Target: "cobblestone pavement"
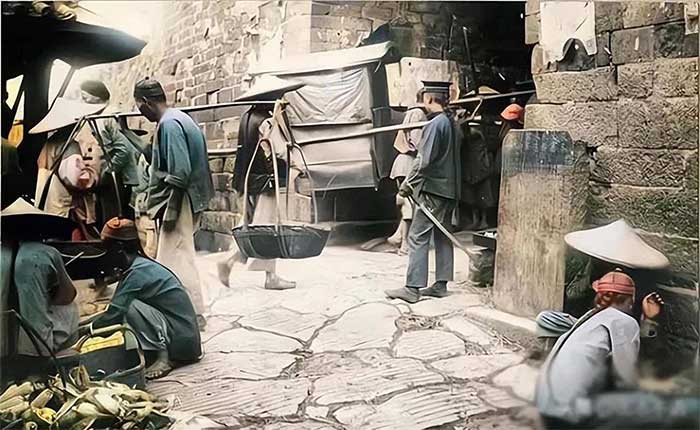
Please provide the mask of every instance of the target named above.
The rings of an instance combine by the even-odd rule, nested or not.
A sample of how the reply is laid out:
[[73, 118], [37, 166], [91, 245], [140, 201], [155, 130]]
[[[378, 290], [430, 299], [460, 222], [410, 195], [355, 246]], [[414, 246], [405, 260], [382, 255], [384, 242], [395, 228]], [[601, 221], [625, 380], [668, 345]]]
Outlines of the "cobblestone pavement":
[[279, 275], [297, 281], [297, 289], [284, 291], [263, 290], [264, 274], [235, 270], [231, 277], [232, 288], [226, 288], [216, 279], [216, 263], [224, 254], [201, 255], [198, 264], [210, 297], [210, 319], [203, 337], [205, 356], [199, 364], [176, 369], [168, 377], [150, 384], [149, 389], [156, 394], [173, 399], [176, 409], [208, 418], [209, 425], [241, 429], [283, 430], [376, 429], [504, 429], [512, 430], [533, 428], [531, 403], [537, 365], [527, 361], [520, 347], [492, 330], [464, 316], [464, 309], [482, 305], [482, 295], [451, 286], [453, 293], [444, 299], [425, 299], [414, 305], [384, 299], [383, 289], [402, 285], [407, 258], [391, 254], [365, 252], [345, 247], [328, 247], [320, 258], [279, 262]]

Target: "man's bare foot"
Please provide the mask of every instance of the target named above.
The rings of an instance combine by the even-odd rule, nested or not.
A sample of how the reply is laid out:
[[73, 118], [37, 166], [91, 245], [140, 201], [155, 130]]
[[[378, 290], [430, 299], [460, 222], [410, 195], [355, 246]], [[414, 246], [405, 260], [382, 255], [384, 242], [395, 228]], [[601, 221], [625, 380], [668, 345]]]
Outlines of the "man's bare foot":
[[229, 277], [231, 270], [232, 263], [230, 258], [226, 260], [218, 262], [217, 265], [217, 269], [218, 277], [221, 283], [227, 287], [230, 287], [229, 282]]
[[161, 378], [169, 374], [173, 369], [172, 365], [170, 362], [167, 350], [163, 350], [158, 352], [158, 356], [155, 362], [150, 365], [145, 371], [145, 378], [151, 380]]
[[204, 315], [196, 315], [198, 327], [200, 332], [204, 332], [207, 324], [207, 321]]
[[283, 290], [292, 289], [296, 287], [296, 283], [291, 281], [284, 280], [275, 274], [270, 272], [266, 272], [266, 279], [264, 288], [270, 290]]
[[404, 244], [397, 250], [397, 254], [403, 256], [408, 255], [409, 251], [409, 250], [408, 246]]

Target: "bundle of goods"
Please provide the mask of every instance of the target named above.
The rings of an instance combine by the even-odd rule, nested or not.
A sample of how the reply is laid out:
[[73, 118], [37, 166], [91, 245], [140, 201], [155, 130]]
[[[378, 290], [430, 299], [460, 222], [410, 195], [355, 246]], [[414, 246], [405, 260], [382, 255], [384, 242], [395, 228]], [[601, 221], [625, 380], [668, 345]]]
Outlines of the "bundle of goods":
[[117, 382], [91, 380], [86, 369], [81, 366], [70, 370], [65, 380], [58, 376], [52, 377], [45, 383], [28, 381], [8, 387], [0, 397], [0, 428], [31, 430], [47, 429], [74, 430], [102, 429], [106, 428], [126, 430], [156, 430], [166, 428], [172, 423], [172, 419], [165, 414], [168, 408], [167, 402], [162, 402], [146, 392]]

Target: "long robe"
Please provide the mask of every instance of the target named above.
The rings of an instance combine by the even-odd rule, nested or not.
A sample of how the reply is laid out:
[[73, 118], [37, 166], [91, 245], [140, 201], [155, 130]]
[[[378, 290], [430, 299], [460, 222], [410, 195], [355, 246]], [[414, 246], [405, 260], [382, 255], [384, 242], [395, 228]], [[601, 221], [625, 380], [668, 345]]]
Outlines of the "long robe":
[[208, 207], [208, 203], [214, 192], [208, 161], [206, 142], [202, 132], [188, 115], [176, 109], [168, 109], [160, 120], [156, 133], [157, 140], [153, 146], [152, 165], [149, 178], [148, 213], [151, 218], [173, 224], [168, 228], [161, 228], [158, 232], [157, 260], [175, 273], [189, 293], [198, 315], [205, 314], [205, 295], [194, 260], [196, 255], [193, 237], [199, 226], [199, 216]]
[[97, 328], [127, 322], [137, 334], [140, 344], [144, 350], [151, 351], [168, 349], [170, 360], [183, 363], [195, 361], [201, 356], [201, 341], [194, 306], [182, 284], [173, 273], [157, 262], [143, 257], [137, 257], [117, 286], [115, 293], [106, 311], [93, 322], [93, 327]]

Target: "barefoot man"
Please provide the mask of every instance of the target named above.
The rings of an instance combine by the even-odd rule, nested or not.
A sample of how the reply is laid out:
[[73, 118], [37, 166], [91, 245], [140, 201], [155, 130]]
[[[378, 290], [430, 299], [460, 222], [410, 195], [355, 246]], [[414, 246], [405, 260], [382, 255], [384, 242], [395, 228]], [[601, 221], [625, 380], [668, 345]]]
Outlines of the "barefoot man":
[[198, 361], [202, 353], [199, 331], [194, 307], [183, 285], [173, 273], [161, 264], [146, 257], [141, 248], [137, 230], [133, 221], [121, 218], [113, 218], [105, 224], [101, 233], [101, 238], [106, 246], [118, 253], [120, 267], [123, 271], [114, 295], [105, 313], [96, 318], [91, 324], [91, 328], [99, 328], [117, 324], [127, 323], [135, 332], [140, 345], [146, 354], [147, 361], [146, 378], [151, 379], [159, 378], [168, 374], [174, 367]]
[[[459, 147], [461, 139], [453, 118], [446, 109], [449, 98], [449, 82], [424, 81], [424, 91], [423, 100], [430, 122], [424, 127], [416, 159], [411, 170], [398, 191], [402, 197], [412, 197], [424, 204], [443, 225], [450, 226], [453, 213], [460, 195], [460, 155]], [[447, 295], [447, 282], [453, 280], [453, 246], [449, 239], [443, 234], [438, 229], [421, 210], [416, 208], [409, 232], [409, 263], [405, 287], [386, 291], [387, 297], [401, 299], [410, 303], [416, 303], [422, 295], [440, 297]], [[427, 289], [429, 263], [428, 259], [431, 236], [435, 242], [436, 265], [435, 283]]]

